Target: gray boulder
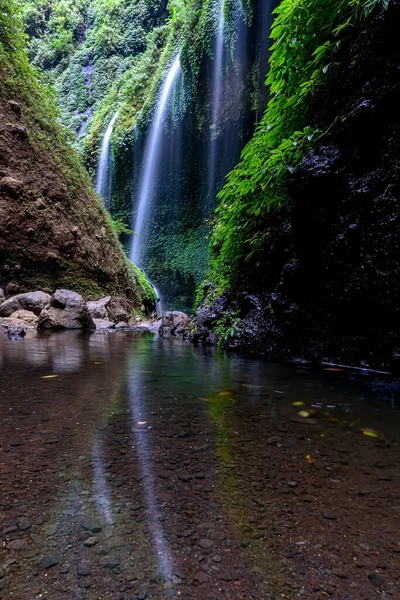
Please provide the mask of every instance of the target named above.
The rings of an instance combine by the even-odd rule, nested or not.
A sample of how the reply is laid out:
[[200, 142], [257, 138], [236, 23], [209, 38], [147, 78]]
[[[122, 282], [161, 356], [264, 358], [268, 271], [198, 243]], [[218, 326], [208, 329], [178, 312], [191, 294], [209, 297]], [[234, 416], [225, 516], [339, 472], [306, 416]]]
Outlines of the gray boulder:
[[185, 313], [177, 311], [169, 311], [164, 314], [162, 318], [161, 323], [159, 330], [159, 334], [163, 337], [167, 337], [172, 336], [182, 339], [186, 338], [189, 334], [190, 324], [190, 318]]
[[112, 296], [107, 306], [107, 313], [109, 319], [116, 323], [122, 322], [129, 322], [133, 306], [131, 302], [126, 298], [122, 297]]
[[55, 292], [47, 305], [42, 311], [39, 317], [38, 329], [54, 329], [58, 330], [73, 329], [95, 329], [95, 324], [89, 312], [87, 305], [82, 296], [75, 292], [62, 289]]
[[107, 307], [111, 300], [111, 296], [107, 296], [96, 301], [88, 301], [87, 304], [88, 309], [93, 319], [97, 319], [106, 320], [108, 319]]
[[0, 317], [8, 317], [17, 311], [22, 310], [33, 312], [35, 315], [39, 316], [43, 308], [49, 303], [51, 296], [43, 291], [35, 291], [33, 292], [23, 293], [12, 297], [5, 301], [0, 306]]

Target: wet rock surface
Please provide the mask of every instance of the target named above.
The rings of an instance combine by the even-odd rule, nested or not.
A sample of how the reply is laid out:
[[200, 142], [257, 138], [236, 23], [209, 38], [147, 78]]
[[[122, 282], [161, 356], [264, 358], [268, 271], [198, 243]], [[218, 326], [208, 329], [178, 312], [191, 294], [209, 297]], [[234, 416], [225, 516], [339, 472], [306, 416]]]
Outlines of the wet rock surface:
[[333, 71], [326, 87], [315, 98], [310, 124], [322, 130], [329, 128], [329, 133], [313, 146], [293, 171], [289, 185], [291, 211], [269, 216], [265, 247], [256, 264], [244, 261], [234, 291], [200, 307], [194, 342], [216, 343], [215, 327], [230, 312], [241, 321], [235, 332], [224, 343], [225, 347], [251, 353], [265, 353], [282, 359], [302, 357], [311, 360], [328, 360], [345, 364], [400, 372], [400, 339], [397, 324], [400, 299], [398, 249], [400, 240], [399, 169], [398, 165], [400, 120], [398, 112], [391, 108], [400, 102], [399, 66], [400, 48], [398, 33], [400, 22], [400, 1], [394, 0], [386, 13], [377, 11], [367, 24], [362, 25], [351, 43], [344, 44], [337, 58], [340, 66]]
[[159, 334], [163, 337], [167, 337], [172, 336], [181, 339], [183, 339], [187, 337], [189, 333], [190, 323], [190, 318], [185, 313], [178, 311], [168, 311], [162, 316], [161, 323], [159, 329]]
[[0, 304], [0, 317], [9, 317], [13, 315], [13, 313], [21, 311], [29, 311], [33, 313], [37, 316], [39, 316], [42, 310], [51, 300], [51, 296], [43, 291], [35, 291], [16, 295], [6, 300]]
[[361, 382], [336, 371], [311, 372], [305, 365], [288, 367], [237, 358], [226, 359], [222, 353], [128, 331], [112, 335], [86, 336], [74, 331], [46, 337], [29, 332], [23, 344], [13, 344], [4, 337], [0, 339], [0, 355], [4, 369], [0, 389], [0, 410], [3, 417], [0, 432], [0, 599], [30, 600], [34, 598], [157, 599], [180, 597], [196, 600], [238, 600], [351, 598], [400, 597], [398, 510], [400, 504], [399, 445], [398, 387], [375, 380]]
[[95, 329], [96, 327], [90, 314], [86, 303], [80, 294], [70, 290], [60, 289], [54, 293], [49, 302], [41, 312], [39, 318], [38, 325], [38, 329], [53, 329], [57, 330], [74, 329]]

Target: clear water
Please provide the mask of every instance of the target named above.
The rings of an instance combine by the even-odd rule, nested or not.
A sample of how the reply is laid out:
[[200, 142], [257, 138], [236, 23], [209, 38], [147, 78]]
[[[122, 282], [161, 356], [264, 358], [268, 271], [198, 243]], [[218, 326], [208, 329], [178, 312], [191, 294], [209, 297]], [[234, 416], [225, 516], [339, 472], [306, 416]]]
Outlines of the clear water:
[[[340, 371], [312, 371], [303, 365], [289, 366], [238, 356], [134, 332], [94, 333], [69, 332], [42, 336], [31, 333], [20, 343], [0, 337], [0, 417], [0, 532], [0, 597], [22, 600], [84, 597], [133, 599], [146, 593], [148, 598], [231, 599], [297, 598], [317, 598], [314, 588], [330, 589], [334, 582], [339, 597], [350, 597], [358, 587], [360, 599], [376, 596], [366, 573], [381, 572], [394, 597], [399, 597], [397, 509], [400, 497], [398, 384]], [[331, 570], [342, 559], [349, 575], [345, 578], [333, 576]], [[58, 564], [48, 569], [42, 567], [42, 556], [54, 556]], [[353, 560], [356, 545], [366, 568], [358, 568]], [[94, 532], [84, 528], [90, 519], [98, 525]], [[22, 517], [30, 521], [28, 528], [19, 529]]]

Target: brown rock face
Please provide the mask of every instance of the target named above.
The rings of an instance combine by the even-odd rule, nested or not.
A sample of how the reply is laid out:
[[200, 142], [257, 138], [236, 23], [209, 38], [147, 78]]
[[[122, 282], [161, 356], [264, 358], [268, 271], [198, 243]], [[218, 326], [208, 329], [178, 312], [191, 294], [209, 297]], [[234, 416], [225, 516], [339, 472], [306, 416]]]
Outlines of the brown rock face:
[[[25, 106], [22, 98], [0, 98], [0, 287], [8, 291], [8, 284], [15, 285], [20, 292], [46, 288], [51, 289], [73, 289], [89, 298], [97, 298], [109, 295], [128, 297], [131, 306], [142, 307], [144, 291], [139, 286], [120, 247], [118, 240], [107, 221], [104, 209], [95, 194], [84, 170], [72, 150], [68, 147], [56, 125], [49, 123], [49, 131], [41, 131], [39, 125], [25, 119]], [[35, 144], [38, 134], [43, 137], [40, 144]], [[117, 321], [127, 319], [125, 314], [119, 315]], [[18, 125], [14, 124], [18, 115]]]
[[38, 317], [42, 310], [50, 301], [50, 295], [42, 291], [36, 291], [16, 295], [3, 302], [0, 306], [0, 317], [8, 317], [17, 311], [23, 310], [32, 312]]

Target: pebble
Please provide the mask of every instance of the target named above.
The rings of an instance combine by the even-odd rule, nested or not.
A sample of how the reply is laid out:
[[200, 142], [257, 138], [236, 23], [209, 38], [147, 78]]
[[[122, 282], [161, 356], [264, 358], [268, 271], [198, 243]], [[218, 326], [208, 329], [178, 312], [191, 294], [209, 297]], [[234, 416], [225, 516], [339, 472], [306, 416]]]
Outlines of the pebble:
[[102, 527], [98, 522], [91, 520], [87, 520], [81, 523], [81, 527], [85, 530], [89, 531], [93, 533], [99, 533], [102, 531]]
[[80, 577], [86, 577], [90, 575], [91, 575], [91, 570], [89, 566], [87, 565], [81, 564], [83, 565], [79, 565], [77, 569], [77, 576]]
[[18, 520], [17, 525], [19, 530], [25, 530], [29, 529], [32, 525], [32, 523], [30, 519], [26, 518], [22, 518]]
[[13, 524], [3, 529], [2, 533], [4, 534], [2, 535], [8, 535], [6, 534], [12, 533], [16, 531], [18, 531], [18, 529], [17, 525]]
[[326, 519], [331, 520], [336, 520], [337, 518], [336, 514], [333, 513], [328, 511], [329, 512], [324, 512], [322, 516]]
[[46, 569], [50, 568], [58, 564], [58, 558], [52, 555], [46, 555], [42, 557], [41, 561], [41, 565]]
[[213, 541], [208, 539], [201, 539], [198, 543], [198, 545], [204, 549], [208, 549], [212, 547], [213, 545]]
[[380, 577], [380, 576], [373, 572], [372, 572], [368, 574], [368, 578], [373, 585], [377, 587], [380, 587], [384, 582], [383, 578]]
[[99, 539], [97, 537], [93, 536], [94, 537], [90, 537], [83, 542], [84, 545], [88, 547], [92, 547], [98, 544], [99, 543]]
[[348, 575], [347, 572], [339, 568], [333, 568], [332, 571], [333, 574], [340, 578], [345, 579], [349, 576]]
[[29, 547], [27, 542], [25, 540], [21, 539], [22, 540], [13, 540], [8, 543], [6, 547], [10, 550], [18, 551], [25, 550]]

